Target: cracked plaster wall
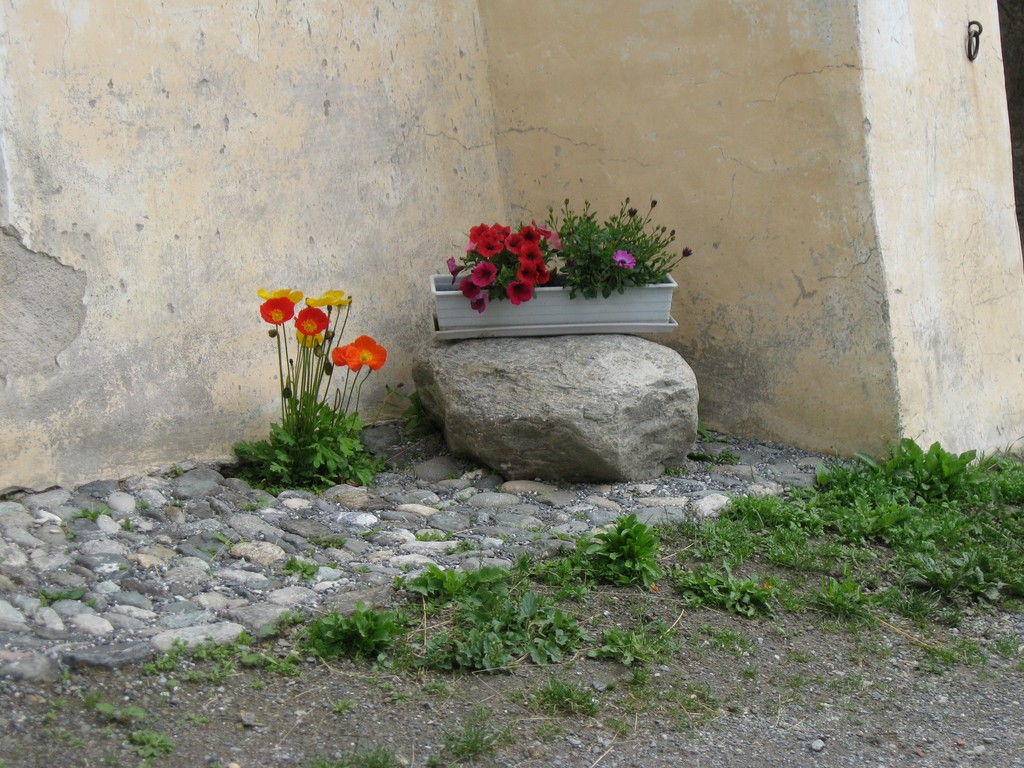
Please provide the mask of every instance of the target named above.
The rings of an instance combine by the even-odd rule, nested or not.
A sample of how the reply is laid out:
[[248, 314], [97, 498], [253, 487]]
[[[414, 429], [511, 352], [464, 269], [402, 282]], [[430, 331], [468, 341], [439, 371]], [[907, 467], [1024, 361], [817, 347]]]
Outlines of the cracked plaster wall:
[[185, 459], [227, 457], [234, 441], [262, 436], [276, 413], [276, 356], [257, 313], [257, 288], [291, 286], [313, 293], [340, 287], [356, 297], [348, 332], [372, 334], [391, 349], [390, 363], [364, 390], [364, 402], [374, 406], [384, 387], [407, 381], [413, 351], [430, 339], [426, 280], [463, 241], [467, 221], [502, 214], [508, 207], [498, 179], [480, 23], [474, 1], [339, 3], [332, 0], [253, 0], [216, 4], [176, 0], [72, 1], [57, 3], [13, 0], [0, 5], [0, 225], [0, 266], [8, 292], [0, 331], [0, 488], [45, 486], [127, 475]]
[[[884, 263], [897, 376], [902, 434], [926, 443], [938, 439], [950, 450], [1005, 450], [1024, 435], [1024, 279], [1015, 209], [1010, 140], [996, 0], [963, 0], [932, 4], [891, 0], [861, 1], [860, 30], [865, 67], [864, 104], [870, 131], [868, 137], [872, 198]], [[979, 20], [984, 28], [978, 57], [972, 64], [965, 55], [966, 21]]]
[[675, 271], [677, 333], [653, 337], [678, 349], [695, 370], [700, 388], [701, 418], [708, 426], [818, 449], [876, 450], [897, 432], [898, 419], [884, 277], [871, 212], [855, 3], [769, 2], [529, 2], [498, 0], [480, 5], [487, 36], [500, 166], [515, 214], [528, 220], [569, 197], [580, 206], [585, 198], [606, 215], [628, 194], [634, 202], [657, 198], [656, 221], [679, 230], [679, 243], [697, 252]]

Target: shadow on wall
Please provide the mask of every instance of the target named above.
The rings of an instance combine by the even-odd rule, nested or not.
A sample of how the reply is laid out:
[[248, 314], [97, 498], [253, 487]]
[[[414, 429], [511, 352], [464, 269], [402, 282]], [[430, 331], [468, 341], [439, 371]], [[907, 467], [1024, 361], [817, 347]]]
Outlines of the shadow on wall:
[[998, 5], [1005, 79], [1007, 95], [1013, 160], [1016, 209], [1019, 228], [1024, 232], [1024, 4], [1017, 0], [999, 0]]

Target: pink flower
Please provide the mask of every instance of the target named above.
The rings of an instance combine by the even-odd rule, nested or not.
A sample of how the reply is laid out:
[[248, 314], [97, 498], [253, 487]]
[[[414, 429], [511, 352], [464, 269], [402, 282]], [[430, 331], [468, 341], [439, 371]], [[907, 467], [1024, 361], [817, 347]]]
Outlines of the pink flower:
[[633, 269], [636, 265], [636, 259], [632, 254], [624, 250], [618, 250], [613, 255], [613, 261], [616, 266], [627, 269]]
[[487, 294], [482, 292], [478, 296], [470, 301], [470, 307], [481, 314], [487, 307]]
[[470, 278], [464, 278], [459, 285], [461, 291], [465, 297], [472, 300], [476, 298], [480, 293], [480, 287], [475, 284]]
[[472, 271], [470, 278], [475, 285], [481, 288], [484, 288], [492, 284], [498, 272], [497, 268], [492, 262], [484, 261], [477, 264]]
[[532, 225], [545, 239], [550, 250], [562, 250], [562, 244], [559, 233], [546, 227], [537, 225], [533, 220]]
[[452, 284], [454, 284], [458, 275], [461, 271], [461, 266], [457, 264], [456, 260], [453, 258], [449, 258], [447, 261], [447, 266], [452, 276]]

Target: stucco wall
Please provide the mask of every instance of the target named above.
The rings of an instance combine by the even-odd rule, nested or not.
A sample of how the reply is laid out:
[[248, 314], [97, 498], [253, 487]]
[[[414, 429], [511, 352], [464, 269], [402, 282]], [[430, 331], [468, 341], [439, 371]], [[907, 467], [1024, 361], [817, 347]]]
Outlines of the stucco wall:
[[702, 421], [709, 426], [820, 449], [877, 450], [897, 432], [898, 416], [882, 267], [874, 236], [861, 99], [862, 69], [858, 48], [856, 4], [791, 0], [771, 2], [622, 2], [491, 0], [481, 6], [489, 54], [500, 166], [514, 211], [526, 219], [569, 197], [579, 204], [586, 197], [602, 212], [611, 212], [627, 194], [635, 201], [657, 198], [656, 221], [680, 230], [680, 245], [690, 245], [697, 253], [676, 271], [678, 333], [656, 338], [677, 348], [694, 368], [700, 388]]
[[226, 456], [236, 440], [261, 436], [276, 414], [276, 358], [258, 316], [257, 288], [344, 289], [356, 297], [350, 332], [369, 332], [391, 349], [391, 361], [363, 401], [379, 399], [383, 382], [406, 382], [413, 350], [430, 338], [425, 276], [443, 266], [444, 253], [462, 245], [467, 219], [492, 216], [507, 205], [496, 176], [491, 113], [476, 4], [468, 0], [356, 3], [314, 0], [209, 4], [182, 0], [71, 1], [63, 3], [14, 0], [0, 5], [0, 259], [6, 296], [0, 326], [0, 486], [44, 486], [124, 475], [180, 459]]
[[[184, 0], [12, 2], [0, 4], [0, 256], [8, 309], [0, 314], [0, 489], [122, 476], [180, 459], [226, 457], [233, 442], [262, 435], [276, 415], [274, 351], [256, 314], [258, 287], [341, 288], [357, 297], [350, 332], [372, 334], [392, 350], [389, 365], [363, 399], [373, 404], [387, 383], [406, 382], [413, 352], [430, 338], [426, 278], [462, 246], [468, 226], [479, 221], [540, 219], [566, 197], [611, 213], [623, 197], [659, 200], [656, 217], [697, 252], [676, 270], [678, 332], [656, 338], [680, 350], [698, 374], [702, 418], [708, 426], [819, 449], [878, 451], [899, 435], [992, 451], [1024, 434], [1022, 271], [1013, 200], [995, 1], [637, 0], [423, 0], [351, 3], [317, 0], [212, 5]], [[986, 25], [981, 58], [971, 66], [962, 54], [966, 22], [972, 17]]]
[[[1024, 435], [1024, 280], [1015, 212], [1010, 145], [996, 0], [960, 0], [938, 4], [888, 0], [861, 1], [861, 31], [872, 201], [884, 260], [903, 434], [925, 442], [940, 439], [948, 449], [1005, 450]], [[981, 21], [984, 29], [979, 57], [972, 64], [964, 54], [968, 19]]]

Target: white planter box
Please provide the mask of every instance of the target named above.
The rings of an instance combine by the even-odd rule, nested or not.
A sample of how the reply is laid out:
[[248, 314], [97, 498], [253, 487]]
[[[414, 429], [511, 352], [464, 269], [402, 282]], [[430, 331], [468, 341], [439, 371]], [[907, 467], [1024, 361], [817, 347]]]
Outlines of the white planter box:
[[678, 325], [671, 317], [672, 294], [677, 285], [670, 275], [665, 283], [648, 286], [626, 288], [623, 294], [614, 293], [607, 298], [586, 299], [580, 296], [570, 300], [567, 288], [547, 286], [536, 288], [533, 299], [517, 306], [508, 301], [491, 301], [483, 313], [475, 311], [449, 275], [432, 275], [431, 288], [436, 308], [435, 337], [445, 339], [609, 333], [651, 333], [672, 331]]

